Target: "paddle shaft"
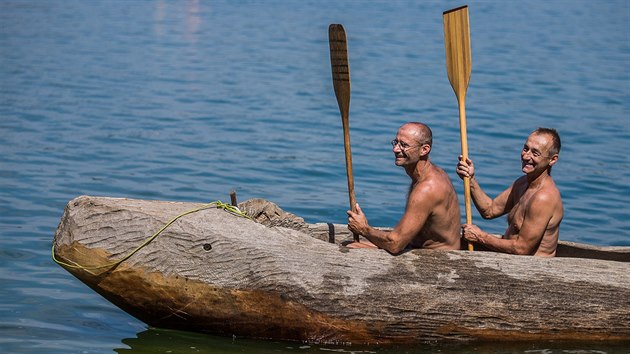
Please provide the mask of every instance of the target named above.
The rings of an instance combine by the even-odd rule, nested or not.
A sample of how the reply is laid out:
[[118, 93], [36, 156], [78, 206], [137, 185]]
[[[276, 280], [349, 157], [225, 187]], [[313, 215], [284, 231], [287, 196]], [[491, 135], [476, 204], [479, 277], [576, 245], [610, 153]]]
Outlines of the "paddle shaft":
[[[465, 99], [458, 100], [459, 110], [460, 128], [461, 153], [464, 159], [468, 159], [467, 127], [466, 129]], [[464, 184], [465, 207], [466, 219], [466, 224], [472, 224], [471, 194], [470, 187], [470, 178], [466, 176], [463, 180]], [[473, 247], [471, 243], [469, 243], [469, 250], [473, 250]]]
[[[348, 59], [346, 34], [342, 24], [331, 24], [329, 27], [329, 39], [333, 85], [339, 107], [342, 121], [344, 140], [344, 146], [349, 197], [350, 209], [356, 213], [356, 200], [354, 190], [354, 184], [352, 166], [352, 156], [351, 152], [349, 118], [350, 92], [350, 73]], [[359, 241], [359, 235], [353, 234], [355, 241]]]
[[[471, 60], [470, 37], [468, 6], [464, 6], [443, 12], [447, 72], [449, 80], [457, 98], [459, 108], [461, 151], [464, 159], [468, 159], [468, 149], [466, 127], [465, 97], [471, 72], [472, 60]], [[464, 177], [464, 193], [465, 201], [466, 223], [472, 224], [472, 215], [470, 185], [470, 177]], [[473, 245], [469, 241], [468, 250], [473, 251]]]
[[[356, 212], [356, 200], [354, 190], [354, 185], [352, 163], [352, 157], [350, 141], [349, 126], [349, 120], [347, 115], [342, 117], [342, 122], [344, 137], [344, 146], [346, 167], [349, 198], [350, 207], [353, 212]], [[355, 235], [355, 238], [358, 242], [358, 235]]]

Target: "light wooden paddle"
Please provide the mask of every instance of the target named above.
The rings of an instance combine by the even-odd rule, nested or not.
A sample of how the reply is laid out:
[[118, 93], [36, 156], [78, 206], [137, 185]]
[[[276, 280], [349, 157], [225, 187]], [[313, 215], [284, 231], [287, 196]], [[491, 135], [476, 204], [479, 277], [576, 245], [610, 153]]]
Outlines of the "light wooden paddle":
[[[329, 40], [333, 85], [340, 111], [343, 127], [345, 155], [348, 188], [350, 207], [353, 212], [356, 212], [356, 201], [354, 191], [354, 184], [352, 168], [352, 157], [350, 144], [349, 123], [350, 87], [350, 73], [348, 60], [347, 43], [345, 30], [341, 24], [331, 24], [329, 27]], [[359, 235], [354, 234], [354, 240], [359, 242]]]
[[[461, 153], [464, 159], [468, 159], [468, 149], [466, 127], [465, 97], [471, 73], [472, 60], [471, 59], [470, 36], [468, 7], [466, 6], [456, 8], [443, 12], [444, 30], [444, 38], [446, 53], [446, 61], [448, 77], [458, 101], [460, 124]], [[468, 176], [464, 180], [466, 223], [471, 224], [472, 220], [470, 185], [470, 180]], [[473, 244], [469, 241], [468, 246], [469, 251], [473, 251]]]

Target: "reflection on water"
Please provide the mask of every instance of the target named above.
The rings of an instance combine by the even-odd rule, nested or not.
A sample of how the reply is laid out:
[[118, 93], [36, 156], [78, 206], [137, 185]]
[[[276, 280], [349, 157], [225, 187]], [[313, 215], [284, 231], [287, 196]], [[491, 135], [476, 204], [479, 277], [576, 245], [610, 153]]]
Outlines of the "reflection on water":
[[205, 353], [210, 354], [226, 354], [250, 352], [253, 347], [256, 353], [358, 353], [399, 354], [426, 353], [492, 353], [515, 354], [519, 353], [540, 354], [627, 354], [630, 342], [608, 342], [602, 343], [566, 342], [560, 341], [540, 343], [536, 342], [516, 343], [504, 343], [500, 342], [484, 343], [452, 344], [430, 344], [416, 345], [412, 347], [396, 346], [389, 347], [312, 345], [293, 342], [269, 341], [256, 341], [239, 338], [228, 338], [177, 331], [151, 328], [145, 331], [138, 333], [136, 338], [128, 338], [121, 341], [126, 347], [114, 349], [117, 353], [122, 354], [176, 353], [181, 354]]

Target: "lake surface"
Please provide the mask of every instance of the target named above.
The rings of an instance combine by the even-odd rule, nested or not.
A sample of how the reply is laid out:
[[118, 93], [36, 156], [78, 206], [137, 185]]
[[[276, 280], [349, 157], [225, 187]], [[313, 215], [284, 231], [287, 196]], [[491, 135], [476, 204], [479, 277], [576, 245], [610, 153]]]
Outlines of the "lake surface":
[[[393, 226], [402, 214], [408, 179], [394, 163], [389, 142], [402, 122], [419, 120], [431, 125], [434, 135], [432, 161], [450, 173], [463, 205], [463, 186], [454, 171], [460, 148], [457, 104], [445, 72], [442, 11], [462, 5], [459, 1], [87, 1], [1, 1], [0, 10], [0, 346], [8, 353], [78, 353], [317, 352], [328, 351], [393, 353], [430, 352], [624, 353], [624, 346], [608, 343], [569, 343], [543, 342], [507, 345], [423, 346], [414, 348], [334, 347], [216, 337], [150, 328], [107, 302], [50, 260], [51, 241], [66, 203], [77, 195], [91, 195], [202, 202], [229, 200], [229, 191], [236, 190], [239, 200], [264, 197], [311, 222], [345, 223], [348, 207], [341, 121], [331, 82], [327, 28], [330, 23], [343, 23], [348, 34], [352, 87], [350, 118], [356, 196], [372, 225]], [[630, 246], [630, 3], [626, 1], [539, 1], [469, 1], [473, 67], [467, 98], [468, 143], [481, 185], [494, 197], [520, 175], [520, 150], [529, 132], [539, 126], [557, 128], [564, 144], [553, 174], [564, 199], [565, 213], [560, 239], [602, 245]], [[476, 213], [472, 219], [490, 232], [503, 233], [506, 219], [482, 221]]]

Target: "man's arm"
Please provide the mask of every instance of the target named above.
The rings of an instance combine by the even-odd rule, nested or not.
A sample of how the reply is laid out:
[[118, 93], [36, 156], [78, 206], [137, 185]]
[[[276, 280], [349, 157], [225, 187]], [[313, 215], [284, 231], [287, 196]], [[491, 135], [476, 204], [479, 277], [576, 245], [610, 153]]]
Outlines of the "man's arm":
[[481, 188], [477, 180], [474, 177], [470, 179], [471, 195], [473, 202], [482, 218], [487, 219], [492, 219], [503, 215], [509, 212], [512, 208], [511, 197], [513, 185], [511, 185], [494, 199], [491, 199]]
[[460, 178], [469, 177], [470, 181], [471, 196], [474, 204], [481, 216], [485, 219], [492, 219], [505, 214], [510, 211], [512, 206], [511, 199], [513, 184], [495, 198], [493, 199], [486, 194], [481, 187], [475, 177], [474, 163], [468, 158], [465, 162], [460, 154], [456, 172]]
[[518, 234], [510, 235], [510, 239], [504, 239], [495, 237], [483, 231], [475, 225], [463, 225], [464, 237], [470, 241], [476, 242], [493, 250], [500, 252], [521, 255], [531, 255], [535, 254], [553, 214], [553, 201], [548, 194], [539, 193], [535, 196], [526, 209], [524, 219]]
[[349, 219], [348, 226], [350, 230], [363, 236], [375, 245], [394, 254], [400, 253], [413, 239], [421, 230], [434, 207], [435, 199], [430, 194], [426, 187], [420, 186], [413, 190], [408, 199], [406, 209], [401, 219], [393, 230], [389, 231], [378, 230], [370, 226], [358, 203], [357, 204], [357, 212], [348, 211]]

